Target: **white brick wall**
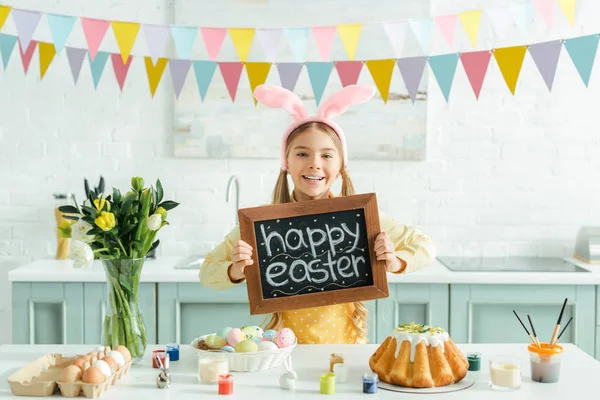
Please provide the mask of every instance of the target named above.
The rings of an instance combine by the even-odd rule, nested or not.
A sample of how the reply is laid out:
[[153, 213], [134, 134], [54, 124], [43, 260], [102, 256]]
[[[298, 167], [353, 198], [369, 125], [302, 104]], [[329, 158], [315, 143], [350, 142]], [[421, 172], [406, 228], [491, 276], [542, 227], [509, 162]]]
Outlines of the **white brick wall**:
[[[511, 96], [493, 59], [478, 102], [459, 63], [449, 105], [445, 101], [430, 73], [427, 160], [423, 162], [353, 161], [350, 171], [358, 191], [376, 191], [381, 208], [403, 222], [417, 225], [433, 237], [441, 255], [570, 255], [577, 230], [584, 224], [600, 224], [600, 185], [596, 174], [600, 167], [600, 139], [597, 126], [597, 111], [600, 86], [597, 62], [588, 88], [584, 87], [568, 56], [563, 50], [551, 95], [547, 90], [531, 58], [527, 54], [515, 96]], [[65, 54], [55, 59], [44, 80], [40, 82], [37, 50], [26, 77], [16, 48], [7, 70], [0, 74], [0, 263], [3, 276], [11, 268], [33, 258], [51, 256], [55, 248], [52, 192], [71, 191], [81, 196], [84, 176], [95, 182], [102, 173], [109, 187], [127, 188], [131, 175], [142, 175], [150, 182], [160, 177], [168, 196], [183, 204], [170, 214], [172, 225], [161, 232], [160, 255], [180, 255], [212, 248], [235, 222], [234, 206], [224, 202], [228, 176], [236, 173], [241, 179], [240, 206], [252, 206], [268, 202], [279, 164], [274, 160], [210, 160], [173, 158], [171, 131], [173, 100], [169, 71], [165, 72], [155, 98], [150, 99], [143, 62], [132, 62], [124, 93], [120, 94], [109, 60], [97, 90], [93, 89], [89, 65], [85, 62], [76, 88], [73, 84]], [[367, 7], [370, 0], [356, 0], [353, 8], [344, 0], [304, 0], [305, 11], [296, 10], [297, 2], [290, 0], [230, 0], [221, 2], [157, 0], [83, 2], [72, 0], [20, 0], [2, 2], [18, 7], [76, 15], [157, 23], [177, 22], [198, 25], [279, 26], [373, 21], [405, 17], [427, 12], [427, 0], [414, 7], [388, 0]], [[599, 32], [600, 3], [594, 0], [580, 0], [576, 28], [569, 27], [556, 7], [555, 28], [547, 30], [537, 15], [529, 33], [521, 36], [513, 26], [504, 38], [494, 36], [484, 15], [478, 47], [506, 46]], [[454, 1], [432, 0], [431, 12], [436, 15], [475, 8], [505, 5], [510, 1]], [[10, 322], [9, 290], [1, 290], [0, 317]], [[228, 96], [218, 73], [214, 74], [212, 97]], [[449, 50], [434, 26], [434, 52]], [[42, 18], [35, 39], [50, 40], [47, 24]], [[85, 46], [78, 23], [68, 45]], [[468, 39], [457, 26], [456, 40], [462, 50], [469, 50]], [[109, 30], [103, 49], [116, 51], [114, 38]], [[242, 114], [238, 121], [222, 120], [224, 130], [245, 122]], [[133, 53], [147, 53], [144, 41], [139, 39]], [[11, 17], [2, 31], [15, 33]], [[243, 74], [239, 91], [248, 90], [248, 81]], [[251, 116], [255, 107], [246, 95], [247, 109]], [[0, 343], [10, 341], [10, 337], [0, 337]]]

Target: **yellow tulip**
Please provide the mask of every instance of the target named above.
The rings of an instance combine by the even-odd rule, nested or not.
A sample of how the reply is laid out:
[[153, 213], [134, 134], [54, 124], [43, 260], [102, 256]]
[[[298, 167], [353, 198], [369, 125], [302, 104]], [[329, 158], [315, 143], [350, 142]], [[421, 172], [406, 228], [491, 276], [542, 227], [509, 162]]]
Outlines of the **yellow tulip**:
[[101, 198], [93, 200], [93, 203], [98, 211], [101, 211], [103, 208], [105, 204], [106, 200], [104, 198]]
[[98, 227], [104, 231], [109, 231], [116, 226], [116, 220], [114, 214], [107, 212], [103, 211], [100, 216], [95, 219], [95, 223]]

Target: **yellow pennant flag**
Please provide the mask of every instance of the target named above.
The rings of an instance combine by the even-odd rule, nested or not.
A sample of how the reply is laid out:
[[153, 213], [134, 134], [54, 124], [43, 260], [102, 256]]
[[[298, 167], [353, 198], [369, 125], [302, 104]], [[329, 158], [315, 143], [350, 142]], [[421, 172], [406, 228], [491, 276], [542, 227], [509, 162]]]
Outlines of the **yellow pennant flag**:
[[255, 32], [255, 28], [229, 28], [228, 31], [231, 38], [240, 61], [245, 62], [247, 59], [250, 51], [254, 36]]
[[380, 60], [368, 60], [365, 62], [378, 89], [385, 103], [387, 103], [392, 74], [396, 61], [395, 59], [382, 59]]
[[[272, 64], [268, 62], [249, 62], [245, 64], [247, 73], [251, 89], [251, 93], [253, 93], [256, 87], [261, 84], [265, 83], [270, 70]], [[256, 98], [252, 95], [255, 105], [257, 104]]]
[[129, 56], [135, 42], [137, 36], [140, 29], [140, 24], [128, 22], [112, 21], [111, 24], [116, 40], [120, 50], [123, 62], [125, 64], [127, 63]]
[[516, 86], [526, 52], [527, 48], [526, 46], [515, 46], [513, 47], [499, 48], [494, 50], [494, 56], [506, 83], [512, 94], [514, 95]]
[[40, 75], [40, 79], [44, 79], [43, 78], [47, 70], [56, 54], [55, 47], [53, 43], [39, 42], [38, 46], [39, 48]]
[[362, 24], [347, 24], [343, 25], [338, 25], [337, 28], [339, 36], [346, 51], [350, 60], [353, 60], [356, 52], [362, 29]]
[[163, 74], [166, 66], [168, 62], [168, 58], [159, 58], [155, 66], [153, 63], [151, 57], [147, 56], [144, 58], [148, 79], [149, 84], [152, 97], [153, 97]]
[[482, 10], [472, 10], [474, 11], [469, 11], [458, 14], [459, 19], [471, 43], [473, 48], [476, 48], [477, 40], [479, 29]]
[[[572, 27], [574, 24], [576, 9], [576, 0], [558, 0], [558, 3], [562, 11]], [[0, 29], [2, 25], [1, 22], [1, 16], [0, 18]]]
[[13, 7], [9, 6], [0, 5], [0, 28], [1, 30], [3, 26], [12, 8]]

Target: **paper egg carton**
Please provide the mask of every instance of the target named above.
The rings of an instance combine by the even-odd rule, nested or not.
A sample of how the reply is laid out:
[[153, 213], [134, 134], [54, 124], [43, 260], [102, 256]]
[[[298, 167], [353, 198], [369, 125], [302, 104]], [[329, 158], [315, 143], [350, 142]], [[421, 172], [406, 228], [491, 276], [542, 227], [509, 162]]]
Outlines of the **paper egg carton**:
[[82, 392], [84, 397], [89, 398], [96, 398], [100, 396], [112, 385], [124, 375], [128, 373], [132, 360], [128, 361], [120, 368], [102, 383], [98, 384], [91, 384], [80, 381], [69, 383], [64, 383], [59, 381], [63, 369], [77, 359], [77, 357], [65, 357], [63, 354], [51, 353], [43, 356], [31, 362], [11, 375], [8, 379], [9, 385], [13, 394], [17, 396], [35, 396], [42, 397], [51, 396], [58, 390], [63, 397], [78, 397]]

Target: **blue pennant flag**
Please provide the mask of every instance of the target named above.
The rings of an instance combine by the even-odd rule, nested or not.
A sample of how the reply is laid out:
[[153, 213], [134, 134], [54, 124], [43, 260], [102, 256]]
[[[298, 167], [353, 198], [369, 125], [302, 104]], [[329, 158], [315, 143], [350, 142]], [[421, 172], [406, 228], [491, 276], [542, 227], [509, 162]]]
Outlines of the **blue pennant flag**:
[[171, 35], [175, 43], [177, 53], [181, 59], [189, 59], [191, 51], [193, 47], [195, 39], [197, 35], [198, 27], [183, 26], [171, 25]]
[[91, 72], [94, 85], [94, 88], [97, 88], [98, 84], [103, 72], [106, 63], [109, 56], [108, 52], [99, 51], [95, 56], [94, 60], [91, 60], [90, 53], [87, 53], [90, 64]]
[[57, 55], [60, 54], [66, 43], [75, 23], [77, 19], [75, 16], [52, 14], [48, 13], [46, 16], [53, 40]]
[[428, 61], [431, 69], [446, 100], [448, 102], [449, 95], [451, 90], [459, 57], [459, 53], [451, 53], [453, 54], [448, 54], [433, 56], [429, 57]]
[[4, 69], [6, 70], [9, 61], [16, 43], [18, 37], [1, 33], [0, 34], [0, 54], [2, 58]]
[[597, 51], [600, 34], [594, 34], [565, 40], [564, 45], [578, 72], [586, 87], [588, 86], [589, 81]]
[[193, 67], [195, 75], [198, 88], [202, 101], [204, 101], [207, 92], [211, 81], [217, 66], [217, 63], [214, 61], [193, 61]]
[[285, 34], [290, 47], [296, 59], [296, 61], [300, 62], [304, 61], [304, 57], [306, 49], [307, 42], [310, 35], [310, 31], [308, 27], [304, 28], [289, 28], [285, 29]]
[[331, 72], [333, 68], [333, 62], [307, 62], [306, 66], [312, 88], [315, 96], [315, 100], [318, 107], [329, 79]]
[[430, 43], [432, 28], [433, 23], [431, 18], [425, 18], [423, 19], [410, 19], [409, 22], [410, 27], [418, 42], [422, 50], [425, 55], [429, 54], [430, 47]]

